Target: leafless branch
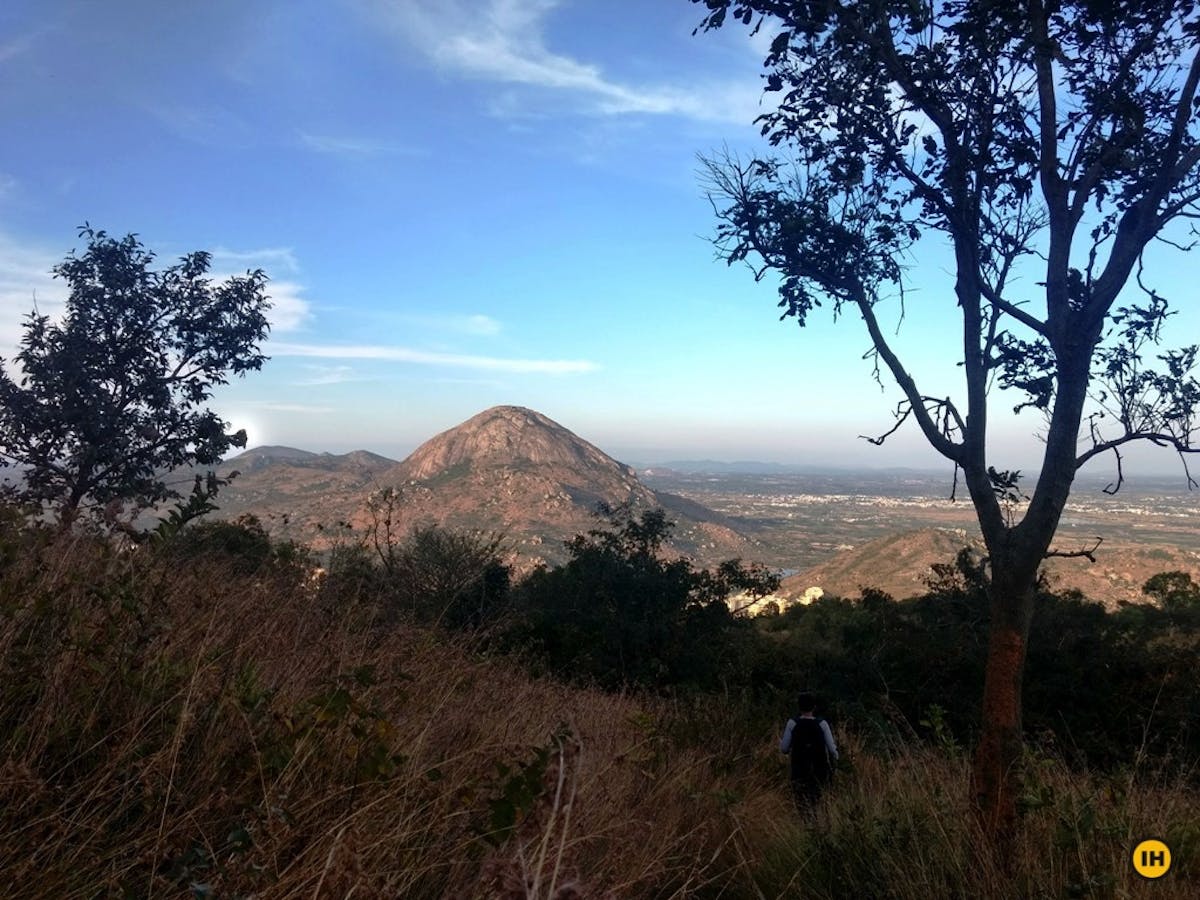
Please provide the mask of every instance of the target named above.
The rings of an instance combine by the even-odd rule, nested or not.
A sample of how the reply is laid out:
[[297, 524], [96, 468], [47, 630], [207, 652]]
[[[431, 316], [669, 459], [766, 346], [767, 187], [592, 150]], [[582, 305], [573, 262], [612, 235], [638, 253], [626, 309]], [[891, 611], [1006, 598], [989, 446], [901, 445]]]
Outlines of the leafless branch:
[[1167, 447], [1175, 449], [1180, 455], [1200, 453], [1200, 446], [1192, 446], [1176, 435], [1164, 432], [1142, 431], [1135, 431], [1110, 440], [1100, 441], [1077, 457], [1075, 466], [1077, 470], [1097, 455], [1135, 441], [1146, 441], [1160, 447]]
[[874, 445], [879, 446], [883, 445], [887, 439], [897, 432], [904, 423], [910, 416], [912, 412], [912, 408], [910, 404], [902, 403], [897, 408], [895, 415], [896, 417], [893, 426], [887, 431], [877, 437], [873, 437], [866, 435], [859, 435], [859, 438], [864, 439]]
[[1062, 558], [1084, 558], [1093, 563], [1096, 563], [1095, 552], [1103, 542], [1103, 537], [1098, 536], [1094, 538], [1095, 543], [1088, 547], [1077, 550], [1069, 551], [1049, 549], [1044, 553], [1043, 558], [1049, 558], [1053, 557]]

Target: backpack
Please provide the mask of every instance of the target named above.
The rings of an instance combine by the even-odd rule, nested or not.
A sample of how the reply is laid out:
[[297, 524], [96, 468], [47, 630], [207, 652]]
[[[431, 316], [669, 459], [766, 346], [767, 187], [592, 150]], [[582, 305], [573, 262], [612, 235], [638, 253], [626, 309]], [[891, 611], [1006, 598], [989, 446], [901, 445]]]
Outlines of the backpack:
[[792, 731], [790, 752], [791, 774], [792, 781], [813, 778], [826, 780], [832, 772], [823, 730], [821, 726], [823, 719], [797, 717]]

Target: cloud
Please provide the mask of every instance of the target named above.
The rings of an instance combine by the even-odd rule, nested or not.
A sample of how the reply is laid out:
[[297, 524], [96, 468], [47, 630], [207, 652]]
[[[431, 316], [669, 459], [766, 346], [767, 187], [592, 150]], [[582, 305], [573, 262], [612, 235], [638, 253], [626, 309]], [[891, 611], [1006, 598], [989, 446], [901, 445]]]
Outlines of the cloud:
[[144, 103], [145, 111], [159, 121], [163, 126], [177, 137], [206, 146], [229, 149], [247, 149], [257, 145], [259, 138], [259, 133], [252, 121], [228, 109], [211, 103], [190, 105], [155, 102]]
[[424, 315], [423, 314], [402, 314], [397, 318], [400, 321], [437, 330], [473, 336], [494, 336], [502, 332], [502, 324], [497, 320], [484, 314], [440, 315]]
[[[270, 276], [281, 271], [295, 274], [300, 271], [300, 266], [291, 248], [281, 247], [273, 247], [244, 251], [232, 250], [228, 248], [219, 248], [213, 251], [213, 277], [219, 280], [229, 278], [242, 273], [249, 268], [261, 268]], [[304, 327], [313, 317], [311, 303], [301, 295], [306, 287], [293, 280], [274, 280], [268, 281], [267, 290], [272, 306], [268, 314], [273, 333], [296, 331]]]
[[514, 359], [424, 351], [408, 348], [377, 345], [324, 345], [281, 343], [273, 343], [269, 349], [273, 356], [284, 356], [341, 359], [365, 359], [516, 373], [535, 373], [555, 375], [578, 374], [595, 371], [598, 367], [594, 362], [580, 360], [542, 360]]
[[299, 264], [291, 247], [265, 248], [248, 251], [236, 251], [221, 246], [211, 251], [214, 267], [223, 270], [230, 270], [236, 268], [262, 268], [270, 274], [283, 270], [294, 273], [299, 271]]
[[[51, 270], [68, 255], [61, 249], [56, 251], [32, 241], [18, 239], [0, 231], [0, 358], [11, 361], [17, 351], [23, 331], [22, 325], [35, 305], [40, 313], [57, 320], [64, 312], [68, 291], [66, 283], [53, 277]], [[311, 303], [302, 295], [305, 288], [296, 281], [270, 281], [267, 288], [273, 304], [268, 316], [274, 333], [286, 333], [300, 329], [312, 319]], [[212, 277], [218, 281], [232, 276], [237, 270], [259, 265], [272, 268], [272, 262], [292, 271], [299, 267], [289, 249], [269, 248], [244, 252], [225, 250], [215, 251]]]
[[501, 326], [498, 321], [486, 315], [476, 314], [456, 318], [460, 328], [466, 333], [476, 335], [489, 336], [498, 334], [501, 330]]
[[362, 380], [355, 373], [353, 367], [345, 365], [337, 365], [333, 366], [308, 364], [302, 367], [313, 374], [307, 378], [292, 383], [296, 386], [321, 386], [338, 384]]
[[0, 43], [0, 64], [29, 52], [38, 38], [49, 29], [39, 29]]
[[35, 306], [43, 314], [57, 317], [63, 310], [67, 294], [65, 283], [52, 277], [51, 268], [63, 259], [62, 254], [31, 243], [21, 242], [0, 232], [0, 356], [7, 361], [13, 359], [23, 332], [22, 324]]
[[703, 83], [641, 84], [623, 82], [609, 75], [599, 66], [550, 50], [544, 40], [544, 19], [560, 4], [555, 0], [452, 0], [433, 6], [423, 0], [376, 0], [376, 7], [401, 36], [442, 68], [485, 81], [517, 85], [572, 95], [574, 109], [591, 115], [612, 116], [635, 114], [677, 116], [701, 121], [746, 124], [761, 112], [762, 87], [742, 76], [728, 83], [709, 79]]
[[300, 131], [298, 135], [300, 144], [307, 149], [324, 154], [348, 157], [389, 156], [393, 155], [416, 156], [421, 155], [422, 151], [413, 148], [375, 139], [355, 136], [316, 134]]
[[311, 305], [301, 294], [303, 286], [293, 282], [283, 281], [273, 281], [268, 284], [267, 291], [272, 305], [268, 315], [273, 333], [287, 332], [299, 330], [309, 322], [312, 317]]

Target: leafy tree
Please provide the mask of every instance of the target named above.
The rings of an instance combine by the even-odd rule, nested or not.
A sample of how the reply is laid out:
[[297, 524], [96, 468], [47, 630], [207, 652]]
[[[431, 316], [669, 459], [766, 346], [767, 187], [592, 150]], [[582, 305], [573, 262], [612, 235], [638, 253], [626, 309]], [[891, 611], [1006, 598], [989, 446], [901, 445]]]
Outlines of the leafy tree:
[[[1183, 249], [1182, 227], [1200, 212], [1200, 15], [1192, 0], [1021, 0], [815, 0], [697, 0], [709, 10], [697, 30], [718, 29], [730, 18], [775, 32], [765, 59], [765, 89], [780, 96], [778, 107], [758, 119], [773, 153], [746, 161], [729, 155], [705, 161], [718, 222], [715, 243], [726, 261], [750, 263], [757, 278], [778, 275], [781, 308], [801, 324], [823, 302], [863, 319], [878, 372], [886, 370], [904, 394], [891, 433], [909, 420], [964, 477], [989, 554], [990, 637], [972, 787], [986, 826], [999, 837], [1015, 828], [1022, 732], [1022, 685], [1039, 565], [1047, 555], [1091, 556], [1094, 547], [1058, 549], [1051, 545], [1078, 468], [1102, 453], [1113, 452], [1121, 485], [1121, 447], [1138, 440], [1193, 453], [1200, 385], [1192, 374], [1197, 347], [1155, 352], [1169, 305], [1144, 279], [1144, 252], [1156, 239]], [[961, 319], [961, 384], [949, 392], [920, 385], [885, 334], [881, 308], [910, 284], [904, 260], [937, 240], [952, 251], [954, 284], [943, 303]], [[993, 388], [1017, 392], [1016, 409], [1039, 412], [1044, 446], [1041, 469], [1022, 515], [1020, 474], [998, 465], [988, 447], [989, 402], [997, 399]], [[1129, 281], [1142, 293], [1125, 297]]]
[[1178, 611], [1191, 609], [1200, 610], [1200, 585], [1195, 582], [1189, 573], [1181, 571], [1171, 571], [1155, 574], [1143, 585], [1142, 592], [1160, 603], [1164, 609]]
[[372, 548], [382, 570], [385, 583], [381, 594], [387, 597], [388, 614], [407, 612], [419, 620], [438, 623], [451, 628], [477, 628], [489, 622], [504, 607], [511, 580], [511, 567], [503, 562], [509, 551], [503, 534], [442, 528], [436, 525], [417, 525], [401, 539], [397, 519], [403, 499], [401, 491], [393, 486], [374, 491], [367, 499], [367, 509], [371, 517], [364, 543]]
[[724, 658], [731, 650], [726, 639], [736, 622], [725, 599], [740, 592], [763, 598], [778, 586], [778, 577], [730, 559], [713, 570], [695, 570], [687, 559], [665, 560], [660, 551], [673, 526], [661, 509], [648, 510], [636, 518], [627, 504], [612, 508], [601, 504], [600, 512], [609, 527], [594, 529], [567, 542], [570, 559], [558, 569], [534, 571], [521, 585], [515, 601], [518, 619], [514, 635], [533, 645], [552, 669], [580, 680], [590, 680], [611, 688], [635, 685], [661, 688], [679, 685], [717, 687]]
[[63, 320], [57, 323], [34, 311], [27, 320], [17, 357], [21, 374], [10, 373], [0, 359], [0, 465], [18, 464], [24, 468], [21, 500], [54, 509], [67, 525], [83, 510], [95, 512], [129, 503], [142, 507], [178, 495], [162, 480], [165, 472], [186, 465], [214, 465], [230, 447], [245, 447], [246, 432], [226, 433], [226, 423], [204, 406], [215, 386], [226, 383], [229, 375], [260, 369], [265, 357], [258, 348], [268, 331], [266, 277], [261, 269], [217, 283], [207, 277], [211, 255], [197, 251], [161, 271], [151, 269], [154, 257], [132, 233], [119, 240], [86, 226], [79, 233], [88, 243], [83, 255], [71, 254], [52, 271], [70, 287]]
[[503, 536], [443, 528], [433, 525], [415, 527], [407, 538], [386, 561], [393, 588], [419, 620], [431, 621], [455, 629], [475, 628], [486, 624], [504, 607], [510, 586], [511, 568], [502, 561], [508, 551]]

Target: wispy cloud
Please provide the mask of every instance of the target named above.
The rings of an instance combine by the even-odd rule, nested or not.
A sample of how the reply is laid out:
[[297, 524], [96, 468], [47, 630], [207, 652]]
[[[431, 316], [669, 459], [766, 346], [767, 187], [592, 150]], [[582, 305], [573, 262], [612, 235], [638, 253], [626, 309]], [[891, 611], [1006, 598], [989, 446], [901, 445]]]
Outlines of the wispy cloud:
[[223, 247], [217, 247], [212, 252], [214, 267], [221, 269], [252, 268], [262, 268], [270, 274], [283, 270], [292, 273], [298, 272], [300, 267], [293, 250], [289, 247], [279, 247], [265, 248], [247, 251], [238, 251]]
[[301, 146], [318, 153], [355, 158], [378, 156], [418, 156], [424, 152], [415, 148], [386, 141], [359, 136], [318, 134], [301, 131], [297, 134]]
[[499, 334], [501, 330], [501, 324], [496, 320], [486, 315], [477, 314], [454, 318], [457, 324], [465, 333], [484, 336], [489, 336]]
[[534, 373], [555, 375], [580, 374], [594, 371], [599, 368], [595, 363], [583, 360], [547, 360], [517, 359], [425, 351], [409, 348], [378, 345], [322, 345], [291, 343], [273, 343], [270, 349], [271, 355], [336, 359], [364, 359], [515, 373]]
[[29, 52], [38, 38], [49, 29], [39, 29], [0, 43], [0, 64]]
[[362, 380], [353, 367], [345, 365], [315, 365], [309, 364], [302, 367], [313, 374], [308, 377], [292, 383], [296, 386], [322, 386], [340, 384]]
[[0, 357], [10, 361], [16, 352], [22, 332], [22, 324], [35, 305], [40, 313], [55, 317], [62, 313], [67, 293], [64, 282], [52, 278], [51, 269], [64, 257], [44, 247], [0, 233]]
[[436, 314], [404, 313], [396, 317], [398, 321], [435, 330], [473, 336], [495, 336], [503, 330], [502, 323], [490, 316], [483, 314], [444, 315]]
[[[212, 251], [214, 278], [227, 278], [240, 274], [249, 268], [261, 268], [270, 276], [276, 276], [280, 271], [292, 274], [299, 273], [300, 265], [291, 248], [283, 247], [272, 247], [249, 250], [235, 250], [222, 247]], [[306, 287], [295, 281], [273, 277], [266, 288], [272, 304], [268, 317], [274, 333], [297, 331], [306, 325], [313, 319], [312, 304], [303, 295]]]
[[559, 5], [558, 0], [450, 0], [434, 6], [422, 0], [376, 0], [376, 5], [398, 33], [442, 68], [478, 79], [572, 95], [574, 110], [594, 115], [669, 115], [709, 122], [734, 122], [745, 124], [760, 112], [761, 87], [742, 77], [727, 83], [710, 79], [704, 82], [644, 84], [622, 80], [606, 73], [600, 66], [551, 50], [545, 43], [544, 19]]
[[273, 333], [296, 331], [304, 327], [312, 318], [311, 303], [301, 295], [304, 290], [303, 285], [286, 281], [273, 281], [268, 284], [268, 292], [272, 306], [268, 314]]
[[[33, 241], [19, 239], [0, 232], [0, 357], [10, 361], [17, 351], [23, 331], [22, 324], [35, 306], [40, 313], [56, 319], [64, 312], [68, 291], [66, 283], [53, 277], [51, 270], [66, 257], [65, 250], [54, 251]], [[267, 284], [272, 306], [268, 316], [274, 334], [287, 333], [301, 329], [313, 319], [312, 305], [304, 295], [304, 286], [294, 281], [280, 280]], [[299, 267], [288, 249], [269, 248], [262, 250], [242, 251], [214, 250], [213, 278], [217, 280], [230, 277], [249, 266], [262, 266], [269, 269], [278, 267], [294, 270]]]
[[246, 149], [258, 143], [258, 132], [251, 120], [214, 104], [187, 105], [150, 102], [143, 107], [168, 130], [180, 138], [213, 147]]

